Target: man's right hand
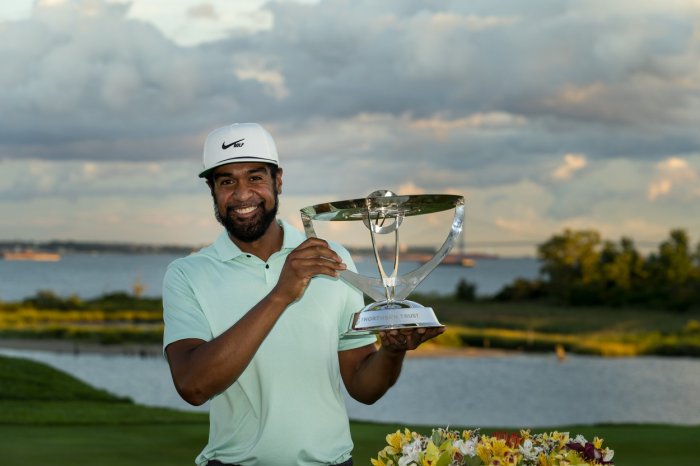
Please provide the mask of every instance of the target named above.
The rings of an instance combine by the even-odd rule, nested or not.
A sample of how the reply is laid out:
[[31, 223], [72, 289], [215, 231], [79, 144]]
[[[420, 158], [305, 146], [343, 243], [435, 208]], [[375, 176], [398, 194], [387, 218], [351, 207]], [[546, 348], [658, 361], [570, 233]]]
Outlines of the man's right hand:
[[277, 284], [271, 294], [276, 295], [289, 305], [302, 296], [312, 277], [319, 275], [327, 275], [333, 277], [337, 277], [339, 273], [347, 268], [340, 257], [331, 249], [326, 241], [318, 238], [309, 238], [292, 251], [288, 256], [282, 270]]

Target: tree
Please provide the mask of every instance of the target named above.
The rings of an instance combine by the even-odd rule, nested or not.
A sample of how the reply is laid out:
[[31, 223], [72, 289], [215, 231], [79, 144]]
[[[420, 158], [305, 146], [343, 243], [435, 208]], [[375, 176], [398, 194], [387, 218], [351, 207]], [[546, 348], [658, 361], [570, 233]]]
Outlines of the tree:
[[609, 304], [618, 305], [626, 304], [634, 300], [637, 290], [644, 286], [644, 282], [646, 278], [644, 257], [635, 249], [634, 242], [630, 238], [622, 237], [619, 245], [606, 240], [600, 255], [600, 264], [601, 286], [603, 295], [603, 301]]
[[461, 301], [469, 301], [467, 302], [475, 301], [476, 297], [476, 286], [473, 284], [468, 282], [463, 278], [461, 278], [457, 286], [456, 291], [456, 298]]
[[671, 231], [669, 239], [660, 244], [658, 254], [652, 254], [649, 259], [648, 267], [653, 279], [660, 283], [676, 286], [685, 284], [691, 279], [698, 276], [698, 270], [694, 264], [694, 257], [690, 250], [690, 242], [686, 231], [681, 229], [676, 229]]
[[585, 288], [599, 282], [600, 275], [598, 266], [600, 255], [601, 238], [599, 233], [593, 230], [574, 231], [566, 228], [562, 234], [554, 236], [538, 247], [538, 256], [542, 263], [542, 272], [548, 280], [550, 294], [568, 301], [577, 289]]
[[650, 255], [647, 265], [650, 281], [650, 286], [653, 286], [654, 292], [653, 301], [658, 305], [662, 305], [681, 311], [697, 305], [700, 301], [700, 269], [696, 266], [696, 254], [691, 252], [690, 241], [686, 231], [681, 229], [676, 229], [671, 231], [669, 238], [660, 244], [658, 253]]
[[636, 249], [633, 241], [625, 236], [617, 243], [610, 241], [601, 242], [600, 234], [593, 230], [578, 231], [567, 229], [561, 234], [555, 235], [538, 247], [538, 257], [542, 264], [541, 269], [543, 281], [515, 283], [503, 289], [495, 298], [504, 300], [529, 299], [548, 297], [571, 305], [614, 305], [639, 304], [677, 310], [684, 310], [694, 307], [700, 307], [700, 241], [693, 250], [687, 232], [679, 228], [672, 230], [668, 239], [660, 244], [657, 252], [645, 258]]

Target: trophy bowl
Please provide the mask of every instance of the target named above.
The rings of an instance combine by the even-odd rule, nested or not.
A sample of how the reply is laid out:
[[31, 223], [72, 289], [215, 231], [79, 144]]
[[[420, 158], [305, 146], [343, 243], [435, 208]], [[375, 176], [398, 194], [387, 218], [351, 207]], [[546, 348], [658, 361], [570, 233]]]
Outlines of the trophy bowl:
[[[317, 237], [312, 221], [362, 221], [369, 230], [375, 259], [379, 273], [379, 278], [369, 277], [347, 270], [341, 272], [340, 278], [359, 289], [375, 301], [354, 313], [344, 336], [357, 336], [404, 328], [421, 328], [442, 327], [432, 308], [425, 307], [406, 298], [444, 258], [449, 252], [462, 230], [464, 214], [464, 200], [463, 196], [438, 194], [412, 195], [399, 195], [387, 190], [378, 190], [364, 198], [324, 203], [301, 209], [301, 215], [307, 237]], [[411, 272], [404, 275], [398, 275], [399, 255], [399, 230], [405, 217], [451, 210], [455, 211], [450, 232], [445, 241], [433, 257]], [[382, 263], [375, 235], [394, 234], [393, 272], [387, 274]]]

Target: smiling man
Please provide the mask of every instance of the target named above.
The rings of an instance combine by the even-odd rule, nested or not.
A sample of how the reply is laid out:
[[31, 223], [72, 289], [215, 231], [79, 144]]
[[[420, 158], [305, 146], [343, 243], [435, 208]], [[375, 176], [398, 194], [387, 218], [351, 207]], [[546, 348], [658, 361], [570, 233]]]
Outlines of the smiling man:
[[164, 348], [178, 393], [190, 404], [199, 405], [210, 400], [210, 440], [195, 462], [199, 465], [352, 465], [352, 446], [348, 419], [340, 386], [341, 380], [352, 397], [368, 405], [379, 399], [397, 380], [406, 351], [441, 333], [442, 329], [394, 331], [380, 335], [381, 344], [377, 349], [374, 336], [346, 339], [342, 337], [352, 313], [364, 307], [361, 293], [338, 279], [339, 271], [355, 268], [346, 249], [317, 238], [307, 238], [288, 224], [276, 219], [278, 196], [282, 189], [282, 173], [275, 144], [270, 134], [257, 123], [227, 125], [212, 132], [205, 142], [202, 173], [211, 191], [217, 219], [225, 228], [214, 244], [169, 265], [164, 281]]

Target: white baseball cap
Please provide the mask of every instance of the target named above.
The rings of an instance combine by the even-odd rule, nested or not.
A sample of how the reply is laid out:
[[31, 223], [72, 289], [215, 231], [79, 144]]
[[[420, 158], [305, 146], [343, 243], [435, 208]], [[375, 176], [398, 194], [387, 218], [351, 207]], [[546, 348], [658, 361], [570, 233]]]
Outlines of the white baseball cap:
[[203, 158], [203, 170], [198, 176], [202, 178], [206, 177], [210, 171], [219, 166], [231, 163], [250, 162], [259, 162], [279, 165], [279, 159], [275, 143], [270, 133], [257, 123], [237, 123], [219, 128], [211, 132], [207, 137], [204, 145]]

